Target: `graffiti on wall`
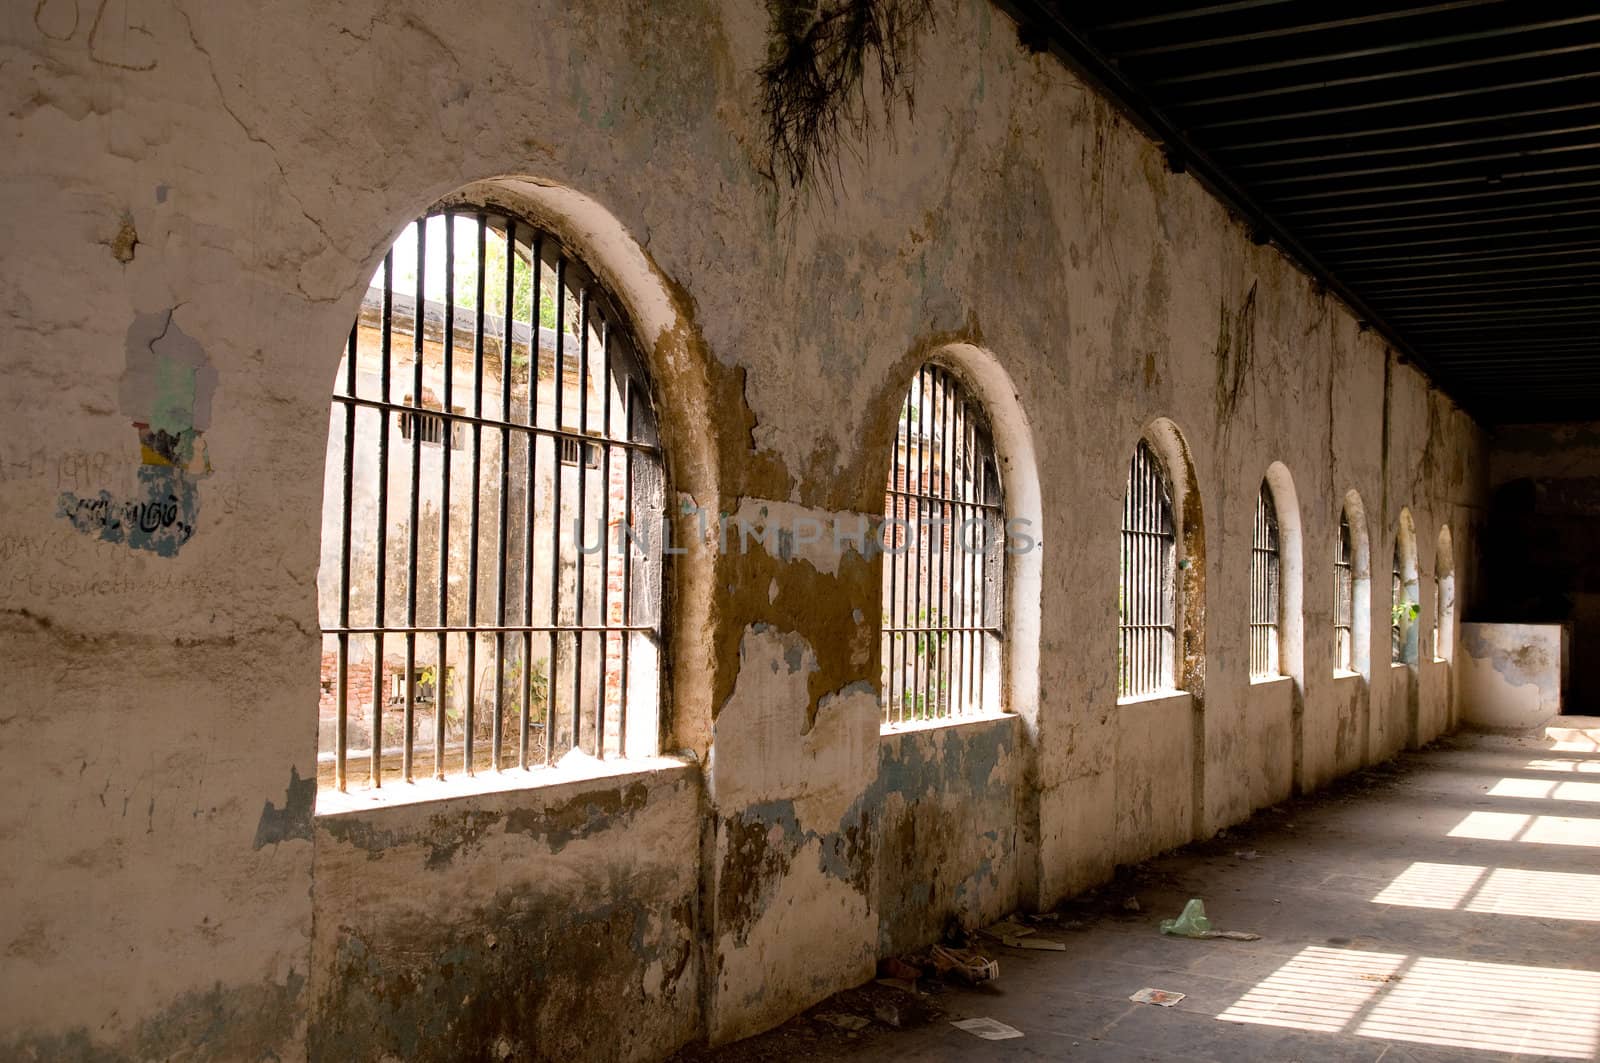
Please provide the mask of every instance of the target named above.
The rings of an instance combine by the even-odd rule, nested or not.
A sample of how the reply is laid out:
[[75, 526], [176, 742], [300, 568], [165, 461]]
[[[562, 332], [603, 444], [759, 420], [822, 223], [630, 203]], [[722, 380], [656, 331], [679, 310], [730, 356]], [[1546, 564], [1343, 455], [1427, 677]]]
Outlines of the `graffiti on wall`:
[[174, 310], [137, 315], [127, 334], [127, 366], [120, 388], [120, 409], [130, 417], [138, 438], [141, 463], [137, 471], [137, 487], [131, 495], [121, 496], [103, 489], [92, 495], [80, 495], [71, 489], [60, 493], [57, 513], [83, 535], [172, 558], [194, 536], [200, 505], [198, 482], [212, 472], [203, 436], [209, 425], [216, 374], [202, 345], [185, 333], [174, 318]]

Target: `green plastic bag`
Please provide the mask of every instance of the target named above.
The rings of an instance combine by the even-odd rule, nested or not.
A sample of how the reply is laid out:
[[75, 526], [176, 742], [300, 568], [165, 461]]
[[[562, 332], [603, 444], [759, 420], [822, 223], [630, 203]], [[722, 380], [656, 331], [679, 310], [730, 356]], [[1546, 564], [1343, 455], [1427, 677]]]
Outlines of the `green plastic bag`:
[[1203, 901], [1197, 897], [1188, 901], [1178, 918], [1162, 920], [1160, 924], [1160, 931], [1164, 934], [1197, 938], [1205, 938], [1213, 935], [1211, 923], [1205, 913]]

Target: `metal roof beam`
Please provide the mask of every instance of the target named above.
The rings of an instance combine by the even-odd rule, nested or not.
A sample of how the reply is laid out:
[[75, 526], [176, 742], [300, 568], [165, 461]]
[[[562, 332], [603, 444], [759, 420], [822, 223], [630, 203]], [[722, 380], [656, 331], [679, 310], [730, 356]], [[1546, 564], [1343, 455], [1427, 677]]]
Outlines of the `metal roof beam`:
[[[1360, 48], [1223, 68], [1209, 69], [1194, 73], [1151, 79], [1148, 84], [1161, 87], [1234, 78], [1247, 75], [1357, 59], [1394, 55], [1404, 52], [1445, 47], [1483, 40], [1496, 40], [1524, 33], [1532, 33], [1600, 22], [1600, 12], [1410, 41], [1392, 41]], [[1371, 74], [1319, 81], [1316, 86], [1304, 84], [1272, 90], [1272, 94], [1304, 90], [1310, 87], [1334, 87], [1405, 76], [1418, 76], [1475, 67], [1485, 62], [1509, 62], [1582, 50], [1595, 45], [1587, 44], [1531, 50], [1483, 59], [1477, 57], [1427, 66], [1375, 72]], [[1196, 106], [1210, 101], [1196, 100]]]

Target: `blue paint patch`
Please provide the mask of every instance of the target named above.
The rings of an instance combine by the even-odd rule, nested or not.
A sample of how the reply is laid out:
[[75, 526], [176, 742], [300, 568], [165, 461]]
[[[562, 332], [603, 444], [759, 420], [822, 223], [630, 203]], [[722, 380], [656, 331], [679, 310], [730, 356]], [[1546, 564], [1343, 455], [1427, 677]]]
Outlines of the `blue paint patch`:
[[877, 802], [893, 793], [899, 794], [909, 801], [923, 796], [956, 792], [978, 794], [985, 792], [1001, 759], [1013, 750], [1015, 728], [1006, 725], [907, 733], [899, 737], [898, 743], [882, 743], [879, 776], [869, 793]]
[[68, 520], [77, 531], [106, 542], [128, 545], [132, 549], [151, 552], [164, 557], [175, 557], [182, 546], [193, 536], [199, 510], [199, 490], [187, 472], [174, 466], [145, 465], [137, 471], [139, 490], [133, 498], [119, 499], [103, 489], [95, 498], [81, 498], [71, 491], [59, 495], [57, 516]]
[[154, 313], [137, 313], [125, 336], [126, 368], [119, 389], [119, 408], [130, 417], [139, 442], [141, 464], [137, 471], [138, 486], [132, 496], [121, 499], [105, 489], [89, 499], [68, 491], [59, 495], [57, 516], [68, 520], [79, 533], [165, 557], [174, 557], [195, 532], [199, 507], [198, 481], [212, 472], [202, 435], [208, 428], [218, 375], [202, 345], [178, 325], [173, 308]]

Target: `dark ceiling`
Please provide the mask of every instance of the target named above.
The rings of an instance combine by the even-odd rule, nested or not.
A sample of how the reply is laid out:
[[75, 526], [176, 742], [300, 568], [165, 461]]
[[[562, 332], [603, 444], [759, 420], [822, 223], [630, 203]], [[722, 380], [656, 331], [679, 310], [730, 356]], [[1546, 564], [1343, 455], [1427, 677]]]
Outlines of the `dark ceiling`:
[[1197, 4], [1127, 0], [1113, 4], [1009, 0], [1025, 44], [1055, 52], [1120, 99], [1145, 130], [1165, 146], [1171, 166], [1196, 174], [1246, 218], [1258, 239], [1276, 242], [1326, 282], [1481, 422], [1600, 420], [1600, 3], [1463, 0], [1425, 4], [1268, 0]]

